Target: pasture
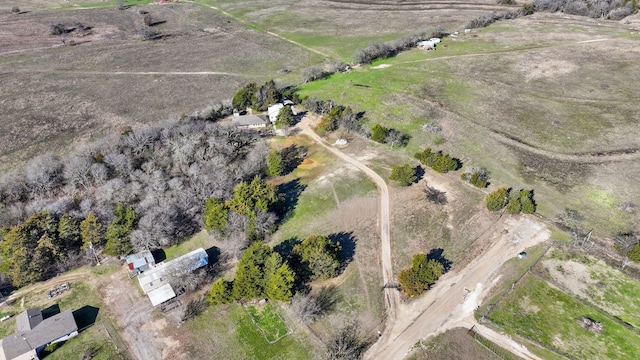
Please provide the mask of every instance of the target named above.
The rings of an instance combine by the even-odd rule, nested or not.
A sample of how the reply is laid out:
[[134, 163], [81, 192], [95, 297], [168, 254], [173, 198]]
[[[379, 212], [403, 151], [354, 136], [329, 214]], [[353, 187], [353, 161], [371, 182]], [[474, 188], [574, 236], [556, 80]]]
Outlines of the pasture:
[[[635, 358], [639, 357], [640, 341], [636, 333], [619, 324], [606, 314], [588, 306], [565, 293], [551, 286], [535, 275], [527, 274], [518, 284], [514, 290], [501, 301], [489, 316], [490, 320], [499, 325], [509, 334], [516, 334], [543, 345], [566, 357], [573, 359], [597, 358], [606, 359]], [[576, 320], [587, 317], [602, 324], [604, 328], [599, 332], [594, 332], [585, 328]]]
[[[285, 68], [295, 70], [321, 60], [319, 56], [261, 31], [253, 30], [206, 7], [189, 3], [178, 3], [167, 6], [151, 5], [134, 6], [121, 11], [114, 8], [67, 10], [29, 11], [22, 14], [0, 13], [0, 78], [3, 84], [0, 95], [3, 100], [0, 112], [0, 170], [15, 168], [43, 150], [65, 153], [85, 143], [127, 126], [136, 127], [190, 114], [232, 97], [236, 90], [246, 83], [286, 78], [277, 71]], [[137, 12], [141, 9], [148, 11], [156, 23], [152, 28], [162, 33], [162, 38], [152, 41], [142, 41], [138, 32], [143, 26], [143, 16]], [[83, 32], [76, 30], [64, 36], [66, 43], [75, 42], [75, 46], [63, 46], [61, 36], [49, 34], [49, 25], [61, 22], [69, 27], [79, 23], [92, 28]]]
[[[638, 70], [634, 65], [637, 54], [633, 49], [640, 36], [615, 23], [604, 25], [602, 35], [590, 22], [577, 18], [557, 19], [556, 15], [540, 14], [533, 20], [526, 18], [502, 22], [470, 33], [446, 38], [436, 51], [411, 50], [390, 59], [383, 59], [345, 74], [337, 73], [328, 78], [303, 85], [300, 94], [329, 99], [365, 111], [369, 124], [379, 123], [408, 133], [413, 137], [406, 149], [408, 156], [429, 145], [444, 150], [461, 159], [465, 166], [482, 166], [490, 170], [493, 185], [534, 189], [539, 213], [552, 220], [568, 206], [586, 215], [585, 227], [593, 227], [599, 236], [608, 236], [630, 228], [638, 219], [637, 213], [624, 211], [621, 205], [625, 202], [640, 203], [640, 195], [627, 180], [640, 172], [640, 150], [637, 143], [639, 118], [635, 109], [633, 89]], [[422, 131], [422, 126], [432, 122], [443, 128], [439, 134]], [[603, 52], [617, 55], [605, 59], [594, 55]]]

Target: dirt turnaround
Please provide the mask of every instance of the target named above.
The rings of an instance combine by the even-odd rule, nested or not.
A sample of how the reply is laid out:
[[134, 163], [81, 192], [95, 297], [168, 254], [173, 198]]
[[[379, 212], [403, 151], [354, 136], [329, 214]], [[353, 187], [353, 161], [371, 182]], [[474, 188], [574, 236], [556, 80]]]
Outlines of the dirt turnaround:
[[[385, 359], [394, 360], [406, 357], [415, 343], [455, 327], [474, 328], [483, 336], [524, 359], [539, 359], [525, 347], [512, 340], [508, 335], [497, 332], [477, 323], [474, 317], [474, 311], [480, 305], [499, 276], [498, 271], [503, 264], [525, 249], [549, 239], [550, 233], [545, 226], [531, 217], [522, 216], [510, 217], [503, 216], [477, 240], [483, 244], [483, 252], [462, 270], [452, 271], [444, 275], [429, 292], [407, 303], [401, 303], [399, 291], [394, 288], [385, 288], [386, 321], [384, 331], [378, 340], [365, 354], [365, 359]], [[298, 126], [302, 133], [308, 136], [339, 158], [357, 167], [375, 182], [380, 192], [381, 267], [384, 285], [393, 282], [394, 276], [392, 268], [390, 244], [390, 228], [389, 191], [384, 179], [361, 162], [345, 154], [322, 139], [311, 128], [316, 118], [308, 115], [304, 117]]]

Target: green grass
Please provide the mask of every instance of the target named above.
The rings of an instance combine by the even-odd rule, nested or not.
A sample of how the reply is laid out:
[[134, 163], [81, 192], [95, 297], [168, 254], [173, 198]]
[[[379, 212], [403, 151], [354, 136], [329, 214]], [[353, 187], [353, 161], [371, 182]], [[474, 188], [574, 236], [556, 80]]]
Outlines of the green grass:
[[55, 360], [66, 360], [76, 358], [86, 350], [91, 348], [95, 351], [94, 355], [91, 359], [99, 360], [126, 359], [124, 356], [120, 355], [110, 338], [108, 333], [100, 322], [94, 326], [84, 331], [76, 337], [69, 340], [60, 346], [52, 353], [47, 356], [46, 359]]
[[503, 264], [499, 272], [502, 276], [498, 284], [493, 287], [488, 298], [476, 313], [476, 318], [486, 313], [487, 313], [489, 304], [495, 304], [506, 292], [510, 290], [514, 282], [524, 275], [529, 269], [543, 254], [547, 249], [549, 245], [548, 243], [542, 243], [535, 246], [525, 249], [527, 255], [523, 260], [516, 257], [509, 260]]
[[[625, 359], [640, 358], [640, 337], [617, 323], [609, 317], [585, 305], [566, 294], [550, 286], [543, 280], [534, 275], [527, 274], [510, 294], [506, 296], [488, 318], [501, 326], [507, 333], [520, 335], [546, 346], [572, 359]], [[584, 316], [587, 316], [603, 324], [604, 328], [601, 333], [597, 335], [582, 328], [575, 320]]]
[[[551, 259], [560, 260], [564, 262], [576, 262], [584, 265], [588, 268], [589, 280], [594, 283], [589, 285], [585, 292], [587, 296], [584, 300], [613, 316], [614, 316], [640, 330], [640, 299], [637, 294], [640, 294], [640, 282], [632, 278], [618, 270], [609, 266], [601, 260], [595, 258], [589, 255], [577, 252], [569, 252], [557, 247], [552, 253], [547, 256]], [[570, 281], [581, 281], [575, 278]]]
[[206, 250], [212, 246], [212, 239], [205, 230], [203, 230], [178, 244], [165, 249], [164, 250], [166, 257], [166, 261], [171, 260], [188, 253], [199, 248], [202, 248]]
[[306, 359], [312, 358], [313, 349], [302, 334], [295, 332], [272, 344], [268, 343], [253, 323], [249, 314], [240, 305], [232, 304], [207, 309], [200, 315], [184, 324], [190, 333], [185, 343], [185, 347], [192, 358], [209, 359]]
[[248, 306], [246, 310], [252, 319], [254, 323], [262, 333], [267, 341], [271, 344], [284, 337], [287, 333], [287, 328], [282, 318], [273, 308], [270, 304], [268, 304], [262, 308], [258, 308], [252, 305]]

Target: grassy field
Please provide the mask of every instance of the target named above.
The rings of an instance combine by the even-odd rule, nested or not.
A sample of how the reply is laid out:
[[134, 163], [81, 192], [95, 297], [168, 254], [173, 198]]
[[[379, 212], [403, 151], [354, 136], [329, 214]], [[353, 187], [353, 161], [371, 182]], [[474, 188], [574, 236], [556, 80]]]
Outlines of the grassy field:
[[[252, 26], [269, 30], [322, 52], [333, 58], [340, 58], [350, 63], [356, 49], [366, 47], [370, 42], [392, 40], [413, 31], [442, 28], [448, 30], [462, 27], [470, 20], [479, 15], [508, 8], [505, 6], [496, 4], [488, 5], [475, 0], [463, 4], [452, 4], [448, 5], [437, 2], [404, 3], [400, 2], [387, 3], [379, 2], [373, 3], [366, 1], [340, 1], [330, 2], [314, 0], [297, 1], [289, 0], [275, 2], [264, 0], [253, 1], [203, 0], [245, 21]], [[411, 24], [412, 29], [407, 29], [407, 24]]]
[[[640, 356], [640, 339], [635, 332], [629, 330], [617, 323], [610, 317], [584, 304], [561, 291], [549, 286], [546, 282], [535, 275], [527, 274], [510, 294], [506, 296], [488, 318], [494, 322], [502, 326], [507, 333], [520, 335], [546, 346], [572, 359], [600, 358], [605, 359], [636, 358]], [[604, 327], [600, 334], [590, 332], [577, 323], [576, 320], [586, 316], [601, 323]]]
[[640, 300], [637, 295], [640, 291], [640, 283], [622, 272], [589, 255], [561, 248], [554, 248], [537, 267], [537, 271], [549, 281], [566, 292], [600, 309], [610, 315], [640, 330]]
[[256, 359], [309, 359], [315, 350], [305, 341], [304, 334], [294, 333], [272, 344], [268, 343], [253, 323], [249, 314], [239, 305], [234, 304], [210, 308], [196, 318], [186, 323], [184, 346], [192, 358]]
[[[461, 159], [466, 166], [484, 166], [491, 172], [492, 184], [535, 189], [539, 212], [552, 219], [566, 207], [581, 209], [587, 219], [584, 226], [596, 229], [597, 234], [606, 236], [631, 228], [639, 215], [617, 209], [623, 201], [640, 202], [640, 197], [624, 179], [635, 176], [640, 170], [640, 161], [637, 156], [637, 114], [633, 97], [633, 82], [628, 75], [639, 70], [633, 66], [634, 55], [624, 50], [638, 40], [627, 29], [610, 24], [598, 35], [591, 24], [581, 19], [565, 20], [574, 26], [548, 19], [531, 21], [525, 18], [501, 23], [460, 36], [446, 38], [435, 52], [411, 50], [391, 59], [380, 60], [346, 74], [336, 74], [327, 79], [304, 84], [300, 94], [320, 96], [365, 111], [369, 124], [378, 123], [404, 131], [413, 137], [405, 151], [410, 155], [427, 146], [442, 149]], [[433, 135], [420, 130], [426, 123], [436, 123], [444, 130]], [[620, 53], [614, 60], [599, 60], [593, 57], [594, 52]], [[595, 37], [608, 40], [591, 42]], [[620, 154], [629, 151], [632, 155]]]
[[247, 306], [246, 310], [253, 322], [263, 335], [266, 341], [271, 344], [277, 341], [286, 335], [288, 331], [285, 323], [281, 316], [276, 312], [270, 304], [260, 308], [252, 305]]

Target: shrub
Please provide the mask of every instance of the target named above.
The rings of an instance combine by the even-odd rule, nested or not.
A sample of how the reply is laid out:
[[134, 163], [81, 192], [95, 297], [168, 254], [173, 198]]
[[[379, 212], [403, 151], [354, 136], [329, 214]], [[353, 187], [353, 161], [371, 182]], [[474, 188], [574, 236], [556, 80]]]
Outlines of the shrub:
[[385, 127], [378, 124], [376, 124], [372, 127], [371, 132], [372, 130], [371, 140], [381, 143], [384, 143], [385, 139], [386, 138], [389, 131], [389, 129]]
[[55, 23], [57, 24], [51, 24], [49, 28], [49, 33], [52, 35], [61, 35], [67, 33], [67, 29], [65, 25], [60, 23]]
[[441, 173], [445, 173], [459, 169], [461, 165], [459, 160], [441, 152], [442, 151], [434, 152], [431, 148], [427, 148], [421, 152], [414, 154], [414, 157], [420, 161], [423, 164], [431, 168], [436, 171]]
[[444, 268], [443, 264], [433, 259], [428, 259], [427, 254], [414, 254], [411, 268], [400, 271], [398, 278], [401, 290], [406, 294], [412, 297], [422, 294], [425, 291], [429, 289], [444, 272]]
[[141, 35], [142, 40], [155, 40], [161, 38], [162, 36], [160, 32], [153, 29], [147, 28], [143, 28], [139, 30], [140, 37]]
[[147, 13], [146, 13], [143, 18], [144, 25], [148, 27], [152, 26], [153, 25], [152, 16], [151, 14]]
[[11, 10], [13, 14], [14, 13], [20, 13], [20, 10], [18, 6], [13, 6]]
[[522, 12], [524, 16], [532, 15], [535, 11], [534, 5], [531, 3], [524, 3], [522, 6]]
[[303, 81], [306, 83], [320, 79], [325, 77], [329, 75], [329, 73], [325, 72], [323, 68], [319, 66], [313, 66], [303, 69], [302, 74]]
[[390, 180], [396, 181], [399, 185], [404, 186], [408, 186], [415, 182], [417, 178], [415, 171], [410, 165], [405, 163], [404, 165], [394, 167], [389, 177]]
[[489, 194], [486, 198], [486, 205], [487, 209], [493, 212], [500, 210], [505, 207], [508, 200], [509, 191], [505, 187], [501, 187]]
[[629, 259], [635, 262], [640, 262], [640, 244], [635, 244], [626, 254]]

